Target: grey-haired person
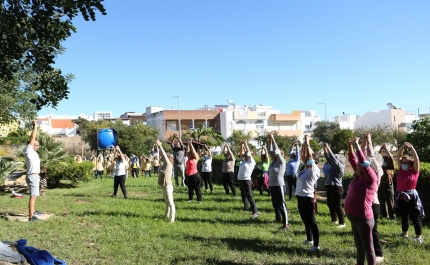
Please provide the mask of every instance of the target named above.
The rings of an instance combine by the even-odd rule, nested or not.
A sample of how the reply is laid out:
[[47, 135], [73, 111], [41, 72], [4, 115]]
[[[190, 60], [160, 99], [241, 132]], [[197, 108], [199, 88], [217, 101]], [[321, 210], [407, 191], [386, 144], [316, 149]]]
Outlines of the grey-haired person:
[[342, 196], [344, 191], [342, 182], [344, 174], [345, 166], [345, 157], [340, 154], [334, 154], [327, 143], [323, 143], [324, 155], [327, 162], [323, 165], [322, 171], [325, 176], [325, 182], [327, 201], [327, 206], [328, 206], [331, 218], [331, 222], [337, 224], [337, 228], [343, 228], [346, 226], [345, 223], [344, 212], [342, 208], [342, 202], [341, 204]]

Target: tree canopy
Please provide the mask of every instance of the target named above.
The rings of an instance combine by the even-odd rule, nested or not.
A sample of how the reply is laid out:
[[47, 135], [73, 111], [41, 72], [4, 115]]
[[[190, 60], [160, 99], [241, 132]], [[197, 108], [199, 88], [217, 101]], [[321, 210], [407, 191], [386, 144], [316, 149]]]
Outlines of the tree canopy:
[[[106, 15], [106, 11], [101, 0], [3, 0], [0, 6], [0, 90], [2, 97], [2, 106], [5, 106], [5, 111], [12, 115], [19, 113], [14, 106], [26, 107], [22, 105], [16, 105], [16, 100], [17, 91], [22, 92], [26, 99], [34, 105], [35, 109], [39, 110], [45, 106], [56, 107], [61, 99], [67, 99], [69, 91], [68, 84], [70, 76], [63, 74], [60, 69], [54, 67], [56, 57], [65, 50], [60, 43], [72, 35], [76, 30], [71, 20], [81, 14], [85, 20], [95, 20], [97, 9], [101, 14]], [[22, 86], [23, 79], [19, 75], [20, 71], [31, 75], [31, 85]], [[9, 116], [1, 112], [0, 123], [7, 123], [2, 119]]]
[[315, 123], [316, 127], [313, 131], [312, 135], [314, 139], [321, 143], [322, 142], [326, 142], [330, 144], [331, 144], [332, 140], [333, 134], [339, 131], [340, 129], [339, 124], [334, 122], [322, 121], [320, 121]]
[[414, 147], [418, 154], [421, 161], [426, 162], [430, 162], [430, 119], [426, 117], [427, 118], [422, 118], [413, 122], [412, 126], [413, 132], [407, 135], [407, 139]]

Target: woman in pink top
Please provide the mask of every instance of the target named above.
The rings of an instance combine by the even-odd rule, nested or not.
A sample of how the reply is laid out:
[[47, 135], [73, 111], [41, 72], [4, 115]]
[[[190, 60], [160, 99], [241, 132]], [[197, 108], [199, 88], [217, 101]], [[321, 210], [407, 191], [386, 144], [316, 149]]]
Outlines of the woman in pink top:
[[[422, 237], [422, 225], [419, 217], [424, 217], [424, 213], [421, 201], [415, 188], [418, 180], [420, 168], [419, 158], [414, 148], [410, 143], [406, 142], [400, 148], [396, 157], [399, 170], [397, 178], [397, 190], [395, 198], [395, 207], [400, 215], [402, 220], [402, 233], [399, 235], [408, 239], [409, 218], [411, 219], [415, 229], [416, 236], [415, 241], [422, 245], [423, 240]], [[404, 148], [408, 148], [412, 154], [413, 158], [412, 160], [407, 156], [403, 156]]]
[[[344, 204], [344, 209], [347, 216], [351, 223], [351, 226], [357, 251], [357, 264], [363, 265], [366, 257], [367, 257], [367, 264], [375, 264], [375, 255], [373, 243], [372, 230], [374, 225], [374, 221], [372, 207], [373, 198], [377, 189], [377, 176], [374, 170], [372, 169], [371, 164], [365, 157], [358, 143], [359, 137], [353, 140], [349, 140], [348, 154], [350, 163], [355, 172], [355, 176], [349, 185], [347, 195]], [[354, 152], [354, 147], [357, 152], [355, 156]]]
[[196, 192], [198, 203], [201, 203], [202, 199], [201, 187], [202, 181], [197, 169], [197, 165], [199, 158], [199, 156], [192, 144], [192, 140], [190, 140], [187, 146], [187, 149], [186, 154], [188, 158], [187, 162], [186, 163], [186, 174], [188, 190], [189, 200], [186, 202], [192, 202], [194, 191]]

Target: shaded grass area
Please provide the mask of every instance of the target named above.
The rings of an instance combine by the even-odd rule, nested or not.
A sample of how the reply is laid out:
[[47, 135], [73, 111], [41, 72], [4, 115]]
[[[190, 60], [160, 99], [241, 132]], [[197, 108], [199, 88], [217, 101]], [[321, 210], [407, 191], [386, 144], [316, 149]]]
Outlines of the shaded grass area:
[[[355, 249], [349, 223], [345, 229], [339, 230], [332, 224], [325, 203], [320, 202], [317, 218], [320, 230], [320, 242], [321, 250], [318, 255], [307, 255], [308, 246], [302, 246], [301, 242], [306, 238], [303, 225], [297, 210], [297, 200], [288, 201], [290, 230], [285, 232], [279, 230], [279, 224], [273, 223], [274, 217], [270, 196], [254, 193], [260, 216], [256, 219], [249, 218], [251, 213], [242, 210], [243, 206], [240, 197], [226, 196], [222, 186], [216, 184], [214, 195], [203, 194], [203, 204], [185, 203], [189, 196], [185, 187], [175, 187], [174, 195], [177, 212], [177, 221], [171, 225], [164, 216], [164, 202], [155, 177], [149, 178], [140, 178], [135, 179], [129, 178], [126, 183], [130, 199], [111, 198], [113, 179], [93, 180], [76, 188], [70, 188], [66, 185], [59, 189], [48, 190], [47, 195], [39, 198], [37, 202], [37, 210], [54, 214], [51, 219], [42, 222], [24, 223], [0, 220], [1, 240], [15, 240], [26, 237], [30, 246], [48, 250], [55, 255], [71, 264], [253, 264], [355, 264]], [[412, 241], [395, 237], [401, 230], [400, 223], [381, 219], [379, 227], [383, 243], [386, 264], [430, 264], [428, 223], [423, 224], [424, 245], [416, 245]], [[9, 194], [2, 193], [0, 197], [1, 212], [27, 214], [27, 198], [22, 199], [12, 199]], [[409, 233], [413, 235], [413, 226]]]

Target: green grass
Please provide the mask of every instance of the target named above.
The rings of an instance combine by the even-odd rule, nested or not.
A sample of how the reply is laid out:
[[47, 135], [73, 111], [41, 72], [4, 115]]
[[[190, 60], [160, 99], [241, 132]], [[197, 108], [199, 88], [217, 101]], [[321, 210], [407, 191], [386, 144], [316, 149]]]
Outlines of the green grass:
[[[317, 219], [320, 231], [320, 243], [321, 251], [319, 255], [307, 255], [308, 246], [302, 246], [301, 242], [306, 238], [303, 225], [297, 211], [297, 200], [288, 201], [290, 230], [286, 232], [278, 231], [280, 225], [273, 223], [274, 215], [270, 199], [267, 195], [261, 196], [258, 192], [254, 193], [260, 215], [257, 219], [250, 219], [250, 212], [243, 212], [240, 196], [234, 197], [225, 195], [222, 185], [215, 185], [215, 195], [203, 194], [203, 204], [187, 203], [187, 189], [182, 187], [175, 188], [174, 197], [177, 210], [176, 222], [172, 224], [164, 217], [164, 204], [161, 191], [158, 187], [156, 177], [139, 179], [128, 178], [126, 182], [129, 196], [128, 200], [123, 199], [119, 191], [118, 198], [111, 198], [113, 179], [93, 180], [76, 188], [61, 188], [48, 190], [46, 196], [41, 196], [37, 202], [37, 210], [54, 214], [51, 219], [41, 222], [20, 223], [0, 219], [1, 240], [16, 240], [22, 238], [28, 239], [28, 245], [47, 250], [59, 258], [65, 260], [70, 264], [211, 264], [355, 264], [355, 250], [349, 220], [345, 229], [340, 230], [331, 224], [326, 204], [320, 201]], [[416, 245], [411, 241], [395, 237], [401, 230], [400, 222], [381, 220], [379, 228], [383, 242], [386, 264], [430, 264], [429, 242], [430, 236], [426, 223], [423, 234], [425, 240], [423, 245]], [[3, 193], [0, 197], [1, 213], [27, 213], [27, 196], [23, 199], [14, 199]], [[410, 231], [413, 236], [413, 226]]]

